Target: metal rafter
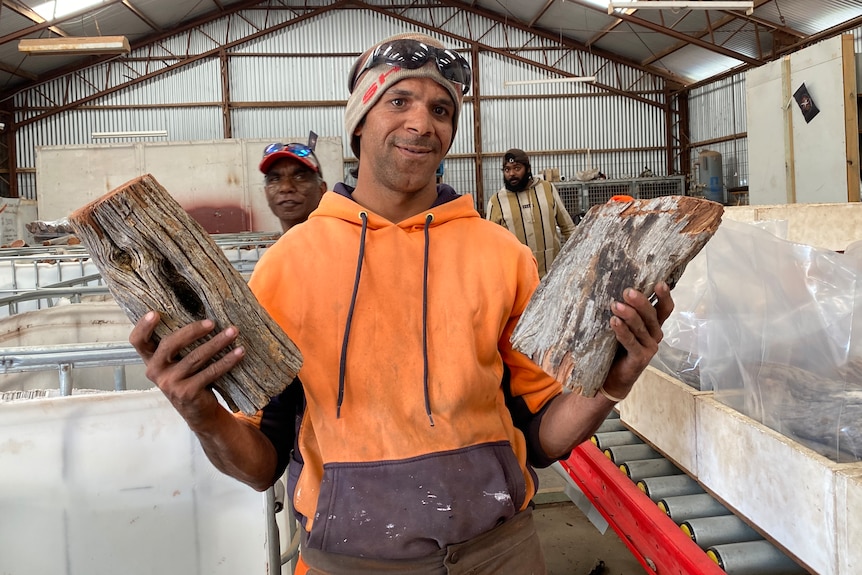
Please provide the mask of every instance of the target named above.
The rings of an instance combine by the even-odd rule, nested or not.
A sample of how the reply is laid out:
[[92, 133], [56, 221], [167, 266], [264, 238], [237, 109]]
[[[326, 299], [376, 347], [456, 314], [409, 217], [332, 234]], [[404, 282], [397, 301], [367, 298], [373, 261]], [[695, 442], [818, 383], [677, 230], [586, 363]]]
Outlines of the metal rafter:
[[[199, 26], [218, 18], [242, 18], [238, 12], [252, 5], [258, 5], [259, 1], [243, 3], [211, 17], [199, 20], [169, 34], [161, 35], [158, 39], [137, 47], [153, 47], [158, 46], [168, 52], [166, 48], [159, 46], [159, 42], [168, 37], [174, 37], [179, 34], [187, 34], [186, 54], [171, 56], [178, 61], [170, 64], [156, 57], [147, 60], [147, 70], [143, 73], [128, 64], [123, 57], [111, 58], [99, 63], [105, 67], [104, 82], [101, 86], [93, 85], [78, 69], [59, 74], [58, 77], [65, 78], [67, 89], [61, 102], [52, 102], [54, 105], [16, 122], [17, 128], [41, 120], [49, 116], [69, 110], [110, 94], [206, 58], [217, 57], [222, 52], [275, 31], [282, 29], [329, 11], [342, 8], [348, 0], [340, 0], [326, 7], [310, 7], [301, 15], [265, 29], [257, 29], [252, 33], [241, 38], [230, 41], [207, 37], [217, 44], [215, 48], [200, 53], [192, 54], [190, 50], [192, 35], [202, 33]], [[91, 93], [71, 100], [68, 95], [73, 81], [85, 82], [93, 89]], [[123, 74], [128, 80], [121, 82], [112, 82], [110, 78], [115, 78], [120, 75], [111, 73], [118, 67], [123, 67], [132, 74]], [[149, 64], [160, 64], [159, 68], [149, 72]], [[279, 9], [269, 6], [260, 9], [268, 11]], [[234, 27], [228, 24], [225, 28], [227, 34]], [[27, 109], [19, 109], [20, 113]]]
[[[461, 1], [455, 0], [437, 0], [437, 4], [426, 2], [414, 2], [416, 8], [433, 8], [437, 6], [446, 6], [481, 16], [496, 23], [518, 29], [535, 37], [554, 42], [556, 50], [561, 46], [577, 51], [591, 54], [624, 65], [651, 75], [663, 78], [673, 83], [681, 83], [681, 79], [667, 71], [646, 67], [637, 62], [600, 48], [592, 47], [572, 39], [564, 37], [557, 33], [530, 25], [511, 18], [506, 18], [497, 13], [480, 8], [476, 8]], [[455, 37], [462, 37], [458, 32], [446, 30], [446, 34]], [[480, 41], [482, 37], [475, 34], [467, 41]], [[375, 7], [357, 1], [360, 6], [374, 9]], [[594, 9], [595, 8], [575, 0], [575, 3]]]
[[[223, 17], [261, 4], [260, 0], [248, 0], [234, 5], [230, 9], [219, 12], [215, 12], [184, 24], [169, 31], [163, 31], [136, 41], [131, 44], [132, 52], [141, 48], [148, 47], [152, 54], [152, 48], [164, 40], [179, 34], [187, 33], [208, 23]], [[49, 82], [68, 75], [77, 73], [84, 68], [89, 68], [109, 61], [126, 59], [127, 57], [105, 56], [89, 58], [84, 66], [79, 62], [58, 68], [35, 78], [33, 84]], [[16, 86], [13, 92], [0, 94], [1, 99], [7, 99], [11, 94], [23, 92], [32, 88], [32, 84]], [[109, 0], [110, 4], [121, 3], [125, 0]], [[78, 12], [76, 17], [80, 17], [90, 12]], [[0, 43], [7, 41], [8, 36], [0, 39]], [[172, 53], [162, 46], [158, 46], [167, 52]], [[100, 7], [108, 6], [108, 3], [102, 3]], [[133, 61], [135, 58], [127, 58]]]
[[635, 16], [624, 14], [618, 14], [617, 17], [630, 23], [674, 38], [682, 41], [751, 65], [756, 66], [762, 65], [764, 61], [749, 57], [746, 55], [703, 40], [697, 37], [686, 34], [654, 23]]
[[553, 4], [555, 0], [546, 0], [545, 4], [536, 14], [530, 21], [528, 25], [529, 27], [533, 27], [536, 23], [546, 12]]
[[[22, 29], [2, 37], [0, 37], [0, 44], [2, 44], [16, 40], [28, 35], [37, 33], [43, 30], [52, 28], [56, 25], [65, 22], [81, 18], [94, 12], [93, 7], [77, 11], [56, 19], [51, 22], [44, 21]], [[114, 4], [120, 3], [124, 0], [108, 0], [97, 6], [101, 9]], [[8, 6], [8, 0], [4, 0], [2, 4]]]
[[[383, 7], [369, 5], [359, 0], [353, 0], [351, 4], [391, 16], [411, 24], [433, 29], [438, 32], [472, 46], [473, 51], [478, 49], [495, 53], [562, 76], [593, 75], [599, 70], [587, 70], [580, 56], [585, 53], [596, 54], [599, 50], [589, 49], [575, 42], [526, 25], [509, 18], [503, 19], [498, 15], [451, 0], [440, 0], [438, 5], [415, 1], [406, 6], [400, 3], [398, 9], [388, 10]], [[591, 86], [613, 94], [624, 96], [661, 109], [665, 113], [667, 125], [676, 123], [678, 114], [668, 97], [671, 92], [670, 82], [666, 81], [658, 87], [659, 97], [652, 99], [635, 92], [622, 89], [621, 66], [638, 69], [646, 76], [658, 77], [650, 71], [617, 56], [609, 56], [600, 68], [610, 65], [614, 67], [616, 86], [592, 82]], [[550, 51], [556, 55], [555, 65], [561, 58], [556, 56], [561, 46], [575, 52], [581, 68], [577, 73], [562, 71], [551, 64]], [[504, 32], [506, 48], [491, 46], [482, 41], [494, 28], [506, 25]], [[510, 26], [533, 36], [520, 45], [513, 46], [506, 31]], [[435, 9], [444, 4], [463, 13], [450, 16], [443, 22], [435, 21]], [[420, 20], [404, 15], [411, 11], [426, 14], [427, 20]], [[539, 52], [539, 57], [533, 58], [521, 54]], [[549, 46], [535, 40], [550, 41], [553, 45]], [[471, 13], [482, 17], [483, 22], [477, 18], [470, 18]], [[481, 174], [477, 172], [477, 181], [481, 181]], [[462, 35], [465, 28], [470, 35]], [[452, 25], [452, 29], [447, 28], [448, 23]], [[480, 186], [478, 193], [483, 194]], [[668, 166], [669, 170], [676, 167]]]
[[122, 0], [122, 4], [130, 11], [141, 20], [150, 27], [153, 31], [157, 32], [161, 32], [162, 30], [153, 20], [148, 17], [136, 7], [128, 0]]
[[[780, 32], [797, 38], [804, 39], [806, 35], [789, 27], [783, 26], [762, 18], [736, 11], [721, 11], [727, 15], [712, 24], [712, 29], [717, 29], [729, 24], [735, 20], [742, 20], [755, 24], [755, 31], [758, 31], [757, 26], [759, 25], [769, 29], [770, 33]], [[661, 59], [691, 44], [688, 40], [682, 40], [653, 56], [642, 61], [642, 64], [648, 66]], [[710, 34], [711, 29], [709, 28], [688, 35], [694, 38], [701, 39]], [[761, 0], [754, 5], [760, 6], [773, 0]], [[758, 53], [761, 59], [764, 57], [762, 51], [758, 48]], [[756, 39], [759, 47], [759, 33]]]
[[[479, 9], [470, 8], [462, 3], [443, 0], [436, 4], [422, 2], [391, 9], [370, 5], [358, 0], [343, 0], [324, 7], [295, 7], [293, 11], [303, 13], [276, 26], [256, 30], [252, 33], [232, 41], [210, 38], [218, 47], [193, 55], [189, 50], [192, 34], [202, 33], [200, 26], [218, 18], [245, 18], [238, 12], [260, 5], [259, 0], [240, 3], [221, 13], [216, 13], [187, 24], [181, 28], [134, 43], [133, 50], [148, 46], [152, 50], [158, 47], [169, 53], [159, 42], [183, 33], [188, 36], [186, 54], [172, 54], [172, 64], [156, 57], [149, 59], [143, 73], [128, 64], [140, 58], [104, 57], [90, 65], [105, 65], [104, 83], [98, 86], [90, 84], [92, 93], [73, 99], [67, 97], [72, 91], [68, 89], [63, 99], [37, 114], [30, 115], [19, 122], [19, 126], [36, 122], [48, 116], [77, 107], [109, 94], [205, 58], [217, 57], [219, 53], [274, 31], [326, 12], [351, 6], [377, 11], [413, 24], [434, 29], [468, 44], [475, 43], [482, 49], [564, 76], [589, 75], [600, 70], [587, 70], [581, 60], [580, 69], [572, 72], [561, 71], [552, 65], [549, 53], [555, 53], [554, 65], [560, 61], [557, 55], [561, 46], [577, 53], [586, 52], [598, 55], [596, 50], [587, 50], [573, 42], [560, 39], [549, 33], [535, 30], [511, 20], [505, 22], [498, 16]], [[501, 24], [517, 28], [534, 36], [524, 45], [499, 48], [477, 41]], [[611, 93], [628, 97], [660, 108], [665, 104], [656, 98], [648, 98], [635, 91], [628, 90], [617, 73], [614, 78], [617, 85], [597, 84], [596, 88]], [[67, 84], [70, 88], [73, 81], [85, 82], [81, 67], [53, 72], [51, 78], [39, 78], [40, 83], [65, 76]], [[442, 6], [454, 8], [458, 11], [441, 22], [434, 21], [434, 9]], [[652, 71], [617, 57], [608, 57], [617, 69], [622, 65], [640, 70], [645, 76]], [[404, 13], [419, 8], [429, 15], [427, 22], [405, 17]], [[112, 71], [117, 67], [125, 67], [127, 81], [117, 82]], [[280, 7], [267, 6], [258, 8], [266, 11], [283, 9]], [[536, 52], [540, 53], [538, 58], [525, 56]], [[542, 45], [542, 41], [551, 41], [553, 46]], [[469, 18], [471, 14], [482, 17], [484, 21], [477, 18]], [[464, 29], [469, 35], [463, 37]], [[234, 28], [229, 24], [226, 29]]]
[[[37, 24], [47, 23], [45, 19], [29, 7], [20, 3], [16, 0], [3, 0], [2, 5], [17, 13], [27, 19]], [[55, 34], [62, 37], [67, 37], [68, 33], [56, 26], [49, 26], [48, 29]]]
[[[652, 70], [618, 56], [595, 49], [591, 49], [579, 43], [544, 30], [530, 27], [526, 24], [477, 8], [472, 8], [461, 2], [450, 0], [440, 0], [435, 4], [415, 1], [410, 7], [415, 13], [424, 12], [428, 19], [421, 20], [404, 16], [409, 10], [401, 9], [397, 12], [378, 5], [370, 5], [360, 0], [351, 0], [355, 6], [386, 14], [412, 24], [429, 28], [467, 44], [476, 44], [484, 51], [496, 53], [564, 77], [593, 75], [600, 70], [589, 70], [579, 57], [579, 70], [562, 70], [554, 66], [562, 59], [557, 55], [562, 47], [578, 55], [584, 53], [600, 57], [617, 65], [622, 65], [642, 72], [642, 76], [661, 78], [675, 85], [682, 83], [674, 75], [667, 73], [657, 74]], [[525, 43], [516, 46], [505, 33], [505, 47], [492, 46], [484, 40], [489, 33], [499, 25], [517, 29], [531, 36]], [[604, 91], [634, 99], [650, 105], [661, 107], [663, 102], [640, 95], [639, 91], [623, 85], [618, 75], [615, 85], [598, 82], [589, 85]], [[449, 7], [459, 11], [456, 17], [448, 18], [449, 27], [434, 21], [435, 10], [441, 6]], [[470, 17], [470, 15], [480, 16], [482, 20]], [[470, 35], [464, 36], [465, 27]], [[662, 87], [656, 84], [655, 89]]]
[[[862, 16], [861, 16], [809, 36], [795, 43], [783, 47], [779, 50], [774, 51], [773, 55], [769, 59], [765, 59], [763, 63], [776, 59], [786, 54], [800, 50], [808, 46], [820, 41], [854, 29], [855, 28], [862, 26]], [[724, 79], [746, 71], [756, 66], [742, 64], [721, 74], [716, 75], [685, 87], [676, 92], [689, 91]]]
[[14, 67], [4, 63], [0, 62], [0, 70], [14, 75], [34, 81], [35, 81], [39, 78], [36, 75], [22, 70], [18, 67]]
[[[739, 19], [748, 21], [769, 28], [774, 31], [779, 31], [798, 38], [805, 38], [806, 34], [789, 27], [772, 22], [763, 18], [758, 17], [754, 15], [747, 15], [746, 13], [738, 11], [723, 11], [733, 19]], [[760, 2], [755, 5], [759, 6], [767, 2]]]

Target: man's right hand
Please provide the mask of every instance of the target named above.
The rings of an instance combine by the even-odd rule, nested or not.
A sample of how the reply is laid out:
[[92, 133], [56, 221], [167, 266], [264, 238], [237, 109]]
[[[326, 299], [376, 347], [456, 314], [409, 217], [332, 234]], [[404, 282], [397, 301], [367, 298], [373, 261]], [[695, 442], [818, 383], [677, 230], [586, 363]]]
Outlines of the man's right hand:
[[214, 321], [207, 319], [191, 323], [164, 338], [157, 344], [153, 341], [153, 332], [160, 319], [158, 312], [150, 311], [141, 318], [130, 333], [129, 341], [142, 358], [146, 366], [146, 377], [159, 387], [174, 407], [187, 422], [193, 431], [206, 431], [207, 422], [212, 422], [216, 410], [224, 410], [209, 386], [240, 362], [244, 356], [244, 348], [236, 347], [215, 362], [211, 360], [235, 341], [239, 331], [232, 325], [196, 346], [182, 358], [180, 354], [183, 350], [192, 346], [214, 329]]

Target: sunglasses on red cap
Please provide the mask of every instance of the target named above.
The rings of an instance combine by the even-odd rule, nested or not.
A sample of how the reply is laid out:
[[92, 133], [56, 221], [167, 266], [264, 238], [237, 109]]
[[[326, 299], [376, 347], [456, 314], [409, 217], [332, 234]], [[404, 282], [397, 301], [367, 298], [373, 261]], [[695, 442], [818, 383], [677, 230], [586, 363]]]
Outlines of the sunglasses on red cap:
[[309, 147], [305, 145], [297, 143], [284, 144], [282, 143], [275, 143], [267, 145], [263, 153], [263, 158], [273, 153], [286, 150], [296, 156], [303, 158], [310, 155], [313, 156], [313, 150]]
[[366, 60], [349, 81], [349, 90], [352, 94], [357, 80], [365, 71], [382, 64], [410, 69], [419, 69], [433, 59], [442, 77], [451, 82], [461, 84], [463, 94], [468, 93], [471, 82], [471, 68], [468, 62], [458, 53], [448, 49], [433, 47], [414, 39], [401, 39], [381, 44], [375, 48]]
[[[291, 143], [287, 144], [281, 143], [273, 143], [266, 146], [263, 153], [263, 157], [260, 167], [261, 171], [265, 172], [271, 164], [278, 157], [274, 154], [285, 153], [294, 157], [311, 169], [316, 172], [320, 173], [320, 164], [312, 148], [306, 145], [298, 143]], [[271, 156], [272, 160], [268, 161]]]

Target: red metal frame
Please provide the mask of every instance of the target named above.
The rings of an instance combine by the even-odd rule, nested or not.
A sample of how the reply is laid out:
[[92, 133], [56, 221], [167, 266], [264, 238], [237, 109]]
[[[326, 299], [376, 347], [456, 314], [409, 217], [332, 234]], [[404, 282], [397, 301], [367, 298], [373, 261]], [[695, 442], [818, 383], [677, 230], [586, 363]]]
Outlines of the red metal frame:
[[560, 462], [563, 467], [593, 504], [648, 573], [660, 575], [727, 575], [724, 571], [665, 514], [607, 457], [592, 442], [586, 442], [576, 447], [568, 459]]

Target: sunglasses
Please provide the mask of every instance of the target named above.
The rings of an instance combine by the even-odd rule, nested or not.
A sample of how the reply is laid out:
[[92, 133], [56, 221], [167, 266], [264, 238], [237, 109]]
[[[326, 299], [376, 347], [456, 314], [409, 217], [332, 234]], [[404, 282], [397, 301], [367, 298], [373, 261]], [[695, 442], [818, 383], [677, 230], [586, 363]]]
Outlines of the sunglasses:
[[303, 158], [310, 156], [315, 157], [312, 149], [305, 145], [297, 143], [283, 144], [285, 143], [272, 143], [265, 148], [263, 154], [264, 158], [271, 154], [285, 150], [298, 157]]
[[448, 49], [440, 49], [412, 39], [401, 39], [378, 45], [350, 80], [349, 90], [352, 94], [357, 80], [363, 72], [382, 64], [410, 69], [417, 69], [427, 64], [432, 58], [442, 76], [450, 82], [461, 84], [463, 94], [468, 93], [471, 82], [471, 68], [468, 62], [458, 53]]

